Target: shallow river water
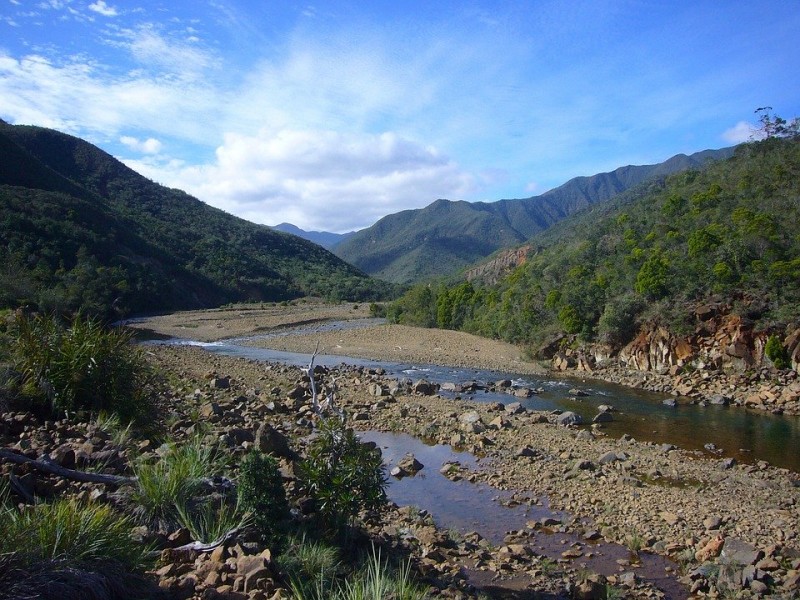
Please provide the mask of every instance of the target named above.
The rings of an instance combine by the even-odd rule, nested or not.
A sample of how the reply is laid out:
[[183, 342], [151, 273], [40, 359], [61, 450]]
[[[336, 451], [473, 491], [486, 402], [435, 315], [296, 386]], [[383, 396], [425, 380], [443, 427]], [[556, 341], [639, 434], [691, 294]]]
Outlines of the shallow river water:
[[[614, 421], [604, 425], [604, 431], [615, 438], [627, 433], [638, 440], [672, 444], [685, 449], [701, 451], [710, 456], [733, 457], [742, 462], [764, 460], [774, 465], [800, 472], [800, 417], [768, 414], [739, 407], [701, 406], [685, 403], [670, 408], [662, 403], [668, 396], [592, 380], [514, 375], [490, 371], [426, 365], [401, 364], [330, 355], [317, 355], [316, 364], [334, 366], [344, 363], [375, 368], [383, 368], [388, 376], [397, 378], [426, 379], [435, 383], [451, 382], [456, 383], [476, 382], [481, 385], [509, 378], [518, 386], [542, 390], [528, 399], [519, 399], [502, 392], [477, 391], [460, 397], [478, 402], [504, 402], [520, 401], [525, 407], [535, 410], [569, 410], [579, 413], [587, 424], [597, 413], [597, 406], [610, 403], [615, 409]], [[308, 354], [283, 352], [244, 345], [258, 338], [251, 337], [210, 343], [173, 339], [151, 343], [200, 346], [211, 352], [251, 359], [307, 366], [310, 359]], [[574, 397], [568, 393], [573, 387], [587, 393], [586, 397]], [[705, 448], [713, 443], [713, 451]]]

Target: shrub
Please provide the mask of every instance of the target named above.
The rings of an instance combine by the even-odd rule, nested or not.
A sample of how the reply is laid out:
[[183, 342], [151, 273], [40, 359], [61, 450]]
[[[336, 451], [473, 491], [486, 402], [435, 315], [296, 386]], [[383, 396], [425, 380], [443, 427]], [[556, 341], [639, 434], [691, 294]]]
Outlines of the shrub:
[[385, 502], [387, 481], [380, 454], [359, 441], [354, 431], [346, 427], [343, 421], [334, 417], [320, 420], [318, 434], [310, 443], [305, 460], [300, 465], [299, 483], [301, 490], [315, 500], [318, 513], [323, 523], [335, 530], [339, 530], [353, 520], [361, 510], [377, 508]]
[[777, 369], [786, 369], [790, 367], [790, 362], [788, 352], [781, 342], [779, 337], [775, 335], [771, 335], [768, 339], [765, 348], [765, 353], [767, 357]]
[[139, 512], [152, 519], [160, 519], [175, 522], [179, 520], [180, 512], [188, 510], [187, 503], [198, 493], [203, 478], [211, 476], [219, 472], [214, 450], [203, 443], [199, 437], [186, 442], [170, 445], [166, 453], [156, 462], [141, 461], [133, 467], [137, 480], [137, 486], [131, 494], [132, 501], [139, 506]]
[[399, 569], [394, 569], [381, 557], [380, 552], [373, 549], [370, 557], [359, 570], [343, 581], [330, 579], [325, 570], [309, 573], [310, 577], [301, 580], [296, 577], [291, 578], [291, 586], [293, 597], [297, 600], [382, 600], [390, 598], [394, 600], [423, 600], [429, 597], [425, 590], [412, 580], [409, 563], [402, 564]]
[[273, 457], [264, 455], [258, 452], [252, 452], [242, 461], [238, 481], [238, 493], [240, 505], [252, 514], [253, 525], [258, 529], [264, 543], [268, 544], [273, 552], [280, 553], [286, 543], [286, 532], [289, 515], [289, 508], [277, 462]]
[[5, 507], [0, 515], [4, 535], [0, 539], [0, 554], [13, 553], [23, 556], [26, 562], [67, 559], [77, 562], [113, 559], [132, 571], [146, 566], [147, 548], [131, 542], [130, 535], [132, 524], [129, 518], [114, 514], [109, 506], [104, 504], [79, 504], [73, 500], [60, 500], [50, 504], [39, 504], [21, 511], [11, 507]]
[[54, 317], [18, 315], [12, 328], [15, 368], [23, 374], [25, 393], [47, 400], [52, 414], [60, 414], [66, 411], [109, 411], [127, 419], [143, 414], [147, 407], [148, 371], [140, 351], [131, 344], [132, 333], [121, 330], [106, 330], [95, 320], [77, 316], [67, 329]]
[[641, 304], [638, 299], [631, 296], [622, 296], [613, 299], [606, 303], [604, 310], [598, 321], [598, 333], [601, 341], [615, 347], [621, 347], [632, 338], [636, 331], [636, 318], [641, 309]]

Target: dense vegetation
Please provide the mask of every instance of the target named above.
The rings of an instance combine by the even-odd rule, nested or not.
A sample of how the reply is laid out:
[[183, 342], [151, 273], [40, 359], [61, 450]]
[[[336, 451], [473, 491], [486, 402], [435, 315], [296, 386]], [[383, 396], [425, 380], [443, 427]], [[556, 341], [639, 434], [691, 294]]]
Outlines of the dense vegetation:
[[708, 161], [731, 156], [732, 148], [700, 152], [690, 156], [678, 155], [660, 164], [621, 167], [612, 172], [576, 178], [544, 194], [526, 199], [504, 200], [488, 203], [455, 202], [441, 199], [422, 209], [405, 211], [387, 216], [368, 228], [355, 233], [333, 248], [337, 255], [370, 274], [398, 283], [412, 283], [438, 276], [450, 275], [488, 256], [497, 250], [517, 245], [584, 207], [603, 202], [645, 180], [699, 166]]
[[686, 333], [694, 305], [719, 296], [733, 303], [733, 311], [761, 322], [764, 327], [795, 322], [800, 316], [800, 142], [797, 136], [771, 136], [767, 140], [741, 145], [730, 159], [640, 185], [604, 205], [593, 206], [530, 240], [541, 249], [496, 285], [465, 282], [438, 286], [417, 286], [388, 309], [395, 321], [462, 330], [528, 344], [554, 333], [580, 334], [584, 340], [598, 340], [617, 346], [627, 342], [643, 322], [657, 322], [677, 333]]
[[34, 306], [46, 311], [68, 312], [79, 310], [110, 317], [145, 311], [214, 306], [234, 301], [280, 301], [308, 295], [338, 300], [365, 300], [385, 297], [391, 287], [370, 278], [315, 244], [243, 220], [211, 207], [182, 192], [155, 184], [87, 142], [55, 131], [37, 127], [13, 126], [0, 122], [0, 268], [0, 307]]

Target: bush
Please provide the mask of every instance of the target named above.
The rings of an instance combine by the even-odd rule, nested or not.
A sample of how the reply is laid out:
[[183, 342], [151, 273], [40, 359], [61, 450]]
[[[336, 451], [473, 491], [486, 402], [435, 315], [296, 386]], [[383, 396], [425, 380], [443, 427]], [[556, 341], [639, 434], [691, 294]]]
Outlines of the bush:
[[309, 576], [301, 579], [296, 576], [291, 578], [291, 589], [294, 598], [298, 600], [382, 600], [390, 598], [394, 600], [423, 600], [429, 597], [425, 590], [412, 580], [409, 562], [403, 563], [397, 570], [381, 558], [380, 552], [373, 548], [370, 557], [357, 571], [343, 580], [330, 578], [330, 570], [310, 571]]
[[147, 462], [141, 461], [133, 468], [137, 479], [137, 486], [131, 495], [132, 501], [139, 506], [138, 510], [144, 516], [154, 520], [179, 521], [181, 511], [185, 514], [189, 510], [187, 504], [199, 491], [203, 478], [213, 476], [219, 472], [213, 449], [203, 444], [201, 439], [195, 438], [186, 442], [170, 445], [166, 453], [157, 462]]
[[334, 418], [320, 420], [318, 434], [309, 445], [306, 458], [300, 465], [299, 483], [301, 490], [315, 500], [317, 510], [323, 524], [337, 531], [352, 521], [361, 510], [377, 508], [385, 502], [387, 480], [379, 453], [359, 441], [354, 431], [346, 427], [342, 420]]
[[14, 507], [5, 506], [0, 513], [0, 530], [4, 531], [0, 539], [0, 554], [14, 553], [26, 563], [47, 560], [58, 560], [67, 559], [74, 562], [81, 562], [113, 559], [131, 571], [142, 568], [146, 565], [147, 548], [131, 542], [130, 535], [133, 524], [128, 518], [114, 514], [109, 506], [104, 504], [79, 504], [72, 500], [60, 500], [50, 504], [42, 503], [21, 511]]
[[42, 503], [19, 510], [8, 501], [8, 494], [0, 482], [0, 599], [39, 598], [46, 600], [75, 600], [92, 597], [97, 600], [154, 597], [152, 586], [145, 578], [141, 571], [150, 566], [149, 547], [132, 542], [130, 535], [133, 524], [128, 517], [116, 515], [107, 504], [80, 504], [73, 500], [59, 500], [51, 504]]
[[598, 333], [601, 341], [617, 348], [622, 346], [632, 339], [636, 332], [636, 318], [641, 308], [641, 303], [635, 298], [631, 296], [622, 296], [611, 300], [606, 304], [603, 312], [598, 321]]
[[775, 335], [771, 335], [768, 339], [765, 348], [765, 354], [777, 369], [787, 369], [791, 367], [788, 352], [781, 342], [779, 337]]
[[264, 455], [258, 452], [251, 452], [241, 464], [238, 482], [238, 493], [240, 505], [252, 514], [253, 523], [260, 533], [263, 542], [267, 544], [273, 552], [280, 553], [286, 542], [286, 532], [289, 515], [289, 509], [277, 462], [273, 457]]
[[48, 402], [50, 411], [55, 415], [76, 411], [108, 411], [128, 420], [144, 413], [148, 405], [149, 373], [140, 351], [131, 344], [132, 333], [121, 330], [105, 330], [98, 321], [77, 316], [67, 329], [54, 317], [36, 316], [30, 317], [20, 314], [12, 327], [13, 360], [15, 368], [23, 375], [25, 393]]

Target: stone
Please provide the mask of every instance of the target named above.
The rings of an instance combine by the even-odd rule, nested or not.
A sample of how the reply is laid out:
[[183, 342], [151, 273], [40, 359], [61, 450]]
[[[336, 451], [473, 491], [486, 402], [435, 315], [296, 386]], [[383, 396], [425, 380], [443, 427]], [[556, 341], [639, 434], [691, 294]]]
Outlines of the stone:
[[490, 422], [489, 425], [490, 428], [498, 430], [511, 427], [510, 422], [502, 416], [498, 416]]
[[505, 411], [509, 414], [514, 415], [524, 413], [527, 411], [519, 402], [512, 402], [505, 406]]
[[437, 386], [431, 383], [424, 379], [416, 381], [412, 386], [412, 392], [416, 394], [425, 395], [431, 395], [435, 394], [437, 390]]
[[724, 542], [722, 536], [715, 536], [696, 552], [695, 555], [696, 560], [701, 563], [706, 562], [720, 555]]
[[756, 550], [753, 546], [742, 541], [736, 538], [727, 538], [724, 543], [723, 547], [721, 551], [721, 555], [726, 562], [730, 564], [736, 564], [744, 566], [753, 565], [763, 556], [763, 552]]
[[609, 412], [600, 412], [593, 418], [592, 423], [608, 423], [614, 421], [612, 414]]
[[676, 525], [683, 520], [680, 516], [668, 511], [663, 511], [659, 513], [659, 514], [664, 521], [669, 525], [672, 526]]
[[582, 424], [583, 420], [581, 416], [574, 412], [570, 411], [566, 411], [557, 416], [556, 422], [560, 425], [565, 426], [578, 425]]
[[678, 406], [678, 404], [677, 400], [673, 398], [669, 398], [662, 401], [662, 404], [666, 406], [674, 408]]
[[726, 406], [730, 403], [730, 399], [726, 396], [721, 394], [713, 394], [706, 398], [707, 402], [712, 405], [717, 405]]
[[230, 389], [230, 377], [215, 377], [210, 382], [211, 387], [217, 389]]
[[416, 459], [416, 457], [412, 454], [407, 454], [397, 463], [397, 467], [399, 467], [405, 474], [409, 475], [413, 475], [424, 468], [424, 465]]
[[620, 459], [617, 453], [613, 451], [609, 451], [604, 454], [598, 458], [597, 462], [602, 465], [609, 464], [619, 461]]
[[588, 393], [584, 391], [579, 389], [573, 388], [568, 391], [569, 396], [582, 397], [588, 397], [589, 395]]
[[514, 391], [514, 396], [520, 398], [528, 398], [533, 395], [533, 391], [528, 388], [519, 388]]
[[722, 523], [722, 518], [715, 516], [711, 516], [706, 518], [703, 522], [704, 527], [708, 530], [714, 530], [719, 529]]
[[296, 453], [289, 447], [288, 439], [268, 423], [262, 423], [257, 430], [255, 437], [255, 442], [259, 451], [265, 454], [273, 454], [279, 457], [292, 459], [296, 457]]
[[536, 457], [538, 454], [538, 452], [530, 446], [526, 445], [527, 446], [520, 447], [517, 451], [515, 455], [518, 457]]

